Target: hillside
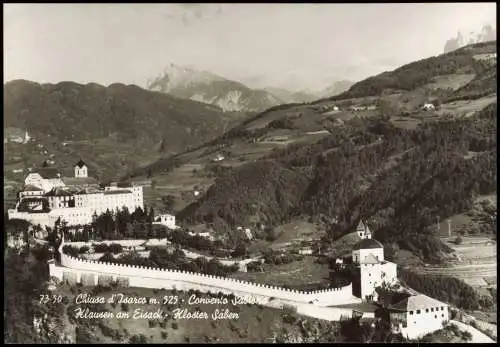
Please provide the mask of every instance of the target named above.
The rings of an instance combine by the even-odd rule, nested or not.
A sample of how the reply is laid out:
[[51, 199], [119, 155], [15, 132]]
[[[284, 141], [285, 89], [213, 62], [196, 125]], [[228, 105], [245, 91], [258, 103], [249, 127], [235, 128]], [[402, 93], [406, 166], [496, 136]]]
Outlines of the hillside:
[[337, 81], [332, 84], [319, 93], [321, 98], [322, 97], [331, 97], [342, 93], [348, 90], [354, 83], [354, 82], [346, 80], [340, 80], [342, 81]]
[[226, 111], [262, 111], [270, 107], [283, 103], [284, 102], [274, 95], [264, 90], [254, 90], [247, 87], [239, 82], [229, 80], [208, 72], [185, 68], [170, 64], [161, 75], [150, 80], [148, 84], [148, 89], [173, 95], [181, 98], [193, 100], [215, 105]]
[[289, 91], [281, 88], [267, 87], [269, 88], [264, 88], [264, 90], [274, 95], [279, 99], [286, 103], [298, 103], [309, 102], [313, 101], [318, 98], [315, 93], [304, 91], [295, 92]]
[[491, 65], [486, 61], [475, 59], [475, 55], [489, 53], [496, 53], [496, 41], [490, 41], [461, 48], [457, 50], [441, 55], [420, 60], [403, 66], [391, 72], [385, 72], [354, 84], [349, 90], [334, 97], [330, 100], [341, 100], [351, 98], [374, 96], [380, 96], [384, 92], [389, 92], [393, 93], [397, 92], [413, 90], [424, 85], [431, 83], [434, 78], [445, 75], [458, 74], [471, 74], [480, 75], [486, 71]]
[[[442, 218], [468, 210], [474, 197], [483, 194], [496, 194], [496, 88], [485, 89], [496, 77], [496, 71], [487, 63], [473, 59], [477, 55], [487, 53], [497, 47], [492, 43], [469, 46], [451, 53], [423, 60], [357, 83], [347, 92], [335, 97], [308, 104], [281, 105], [270, 109], [241, 123], [219, 138], [190, 151], [148, 167], [161, 189], [154, 190], [175, 196], [177, 216], [185, 224], [213, 223], [216, 229], [230, 235], [237, 225], [253, 226], [257, 223], [275, 226], [295, 218], [324, 218], [339, 221], [328, 228], [328, 236], [334, 239], [350, 231], [360, 218], [369, 220], [375, 231], [376, 238], [389, 243], [394, 242], [427, 261], [441, 261], [452, 250], [436, 238], [431, 227], [437, 215]], [[428, 101], [438, 101], [436, 111], [422, 111], [421, 106]], [[219, 163], [211, 163], [216, 153], [225, 153], [225, 160]], [[204, 193], [198, 197], [191, 195], [194, 186]], [[145, 174], [138, 170], [135, 177]], [[153, 197], [149, 202], [154, 205], [156, 201]], [[341, 109], [333, 110], [334, 104]]]
[[136, 165], [143, 165], [158, 158], [181, 152], [192, 146], [199, 145], [221, 134], [230, 126], [246, 115], [239, 113], [225, 113], [218, 107], [194, 101], [181, 99], [165, 94], [145, 90], [133, 85], [113, 84], [107, 87], [92, 83], [85, 85], [69, 82], [63, 82], [56, 84], [42, 84], [21, 80], [7, 82], [4, 87], [4, 128], [17, 130], [23, 134], [26, 129], [37, 141], [26, 145], [8, 143], [5, 147], [5, 174], [15, 181], [25, 177], [12, 176], [11, 169], [26, 169], [30, 166], [39, 165], [52, 154], [60, 168], [70, 168], [74, 161], [81, 157], [92, 167], [94, 175], [117, 176]]

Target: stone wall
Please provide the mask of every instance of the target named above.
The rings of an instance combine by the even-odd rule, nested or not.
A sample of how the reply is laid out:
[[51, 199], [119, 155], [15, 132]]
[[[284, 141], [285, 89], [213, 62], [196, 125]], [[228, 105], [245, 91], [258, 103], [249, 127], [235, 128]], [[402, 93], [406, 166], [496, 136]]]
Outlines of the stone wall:
[[303, 303], [312, 303], [319, 306], [328, 306], [359, 302], [352, 294], [352, 284], [339, 288], [307, 292], [227, 278], [197, 273], [165, 269], [160, 269], [148, 267], [107, 263], [77, 258], [61, 253], [61, 267], [53, 263], [49, 263], [50, 275], [62, 280], [64, 275], [69, 272], [75, 274], [77, 282], [82, 281], [82, 276], [92, 274], [96, 276], [96, 285], [98, 276], [112, 276], [114, 281], [120, 278], [128, 278], [129, 286], [161, 289], [196, 290], [203, 292], [221, 292], [225, 294], [250, 295], [270, 301], [278, 299], [286, 302]]

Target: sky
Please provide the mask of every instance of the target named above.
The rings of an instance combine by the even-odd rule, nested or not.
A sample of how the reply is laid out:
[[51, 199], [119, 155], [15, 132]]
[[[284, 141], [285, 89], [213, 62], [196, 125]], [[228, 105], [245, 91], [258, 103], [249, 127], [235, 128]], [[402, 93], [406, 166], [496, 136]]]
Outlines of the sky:
[[341, 79], [357, 81], [425, 57], [441, 54], [447, 40], [456, 36], [459, 30], [464, 32], [479, 31], [485, 23], [496, 25], [496, 3], [318, 4], [72, 4], [4, 4], [4, 82], [16, 79], [24, 79], [42, 83], [56, 83], [61, 81], [92, 82], [107, 85], [114, 83], [135, 84], [144, 87], [148, 79], [158, 76], [169, 63], [208, 71], [229, 79], [240, 81], [254, 88], [273, 87], [295, 90], [319, 90]]

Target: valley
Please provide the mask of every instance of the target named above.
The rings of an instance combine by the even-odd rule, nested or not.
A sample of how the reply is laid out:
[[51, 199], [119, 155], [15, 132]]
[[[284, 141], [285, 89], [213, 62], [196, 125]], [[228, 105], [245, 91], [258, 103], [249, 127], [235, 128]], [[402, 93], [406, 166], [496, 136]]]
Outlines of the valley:
[[[360, 220], [366, 223], [389, 261], [395, 262], [419, 287], [414, 290], [444, 301], [475, 317], [489, 329], [497, 322], [491, 317], [496, 309], [496, 114], [496, 86], [493, 90], [489, 82], [490, 67], [472, 57], [496, 50], [496, 42], [475, 45], [406, 65], [359, 82], [339, 94], [311, 102], [298, 104], [264, 103], [246, 110], [242, 107], [218, 107], [208, 103], [213, 97], [194, 98], [185, 90], [169, 96], [168, 74], [151, 84], [152, 91], [124, 85], [103, 86], [74, 84], [42, 85], [18, 81], [5, 85], [6, 124], [18, 134], [29, 128], [34, 138], [26, 143], [6, 142], [4, 148], [4, 210], [11, 207], [27, 173], [38, 170], [44, 161], [54, 161], [48, 166], [72, 168], [77, 156], [89, 164], [90, 175], [104, 182], [133, 182], [143, 186], [145, 210], [175, 215], [183, 231], [207, 232], [218, 241], [217, 251], [242, 249], [246, 256], [262, 256], [269, 260], [247, 272], [235, 271], [228, 274], [230, 278], [292, 288], [328, 288], [331, 283], [332, 262], [346, 254], [362, 239], [355, 232]], [[202, 342], [265, 341], [273, 336], [275, 325], [300, 331], [297, 325], [274, 321], [277, 315], [272, 309], [251, 306], [240, 309], [245, 318], [237, 324], [198, 322], [194, 325], [174, 322], [169, 324], [113, 322], [109, 327], [85, 327], [90, 331], [77, 338], [107, 341], [118, 331], [123, 342], [147, 330], [148, 341]], [[76, 289], [61, 287], [69, 298]], [[25, 97], [37, 101], [25, 107]], [[128, 289], [151, 294], [151, 289]], [[104, 254], [96, 253], [88, 258], [99, 259]], [[198, 250], [190, 249], [188, 259]], [[448, 279], [456, 280], [447, 288]]]

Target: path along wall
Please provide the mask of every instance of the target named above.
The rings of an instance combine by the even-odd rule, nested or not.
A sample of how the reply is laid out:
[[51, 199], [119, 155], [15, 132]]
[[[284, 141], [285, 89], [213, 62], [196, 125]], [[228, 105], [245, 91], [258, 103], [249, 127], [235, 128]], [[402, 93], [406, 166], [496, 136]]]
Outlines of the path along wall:
[[197, 273], [147, 267], [108, 263], [77, 258], [61, 253], [61, 266], [57, 266], [54, 262], [49, 263], [50, 275], [62, 280], [65, 273], [76, 277], [76, 281], [80, 282], [83, 275], [95, 275], [95, 285], [99, 276], [112, 276], [115, 281], [119, 278], [128, 278], [129, 286], [162, 289], [174, 289], [186, 291], [191, 289], [207, 292], [241, 295], [250, 295], [256, 298], [272, 301], [277, 299], [297, 303], [313, 303], [319, 306], [328, 306], [359, 302], [360, 300], [352, 295], [352, 284], [339, 288], [309, 292], [299, 291], [233, 279]]

